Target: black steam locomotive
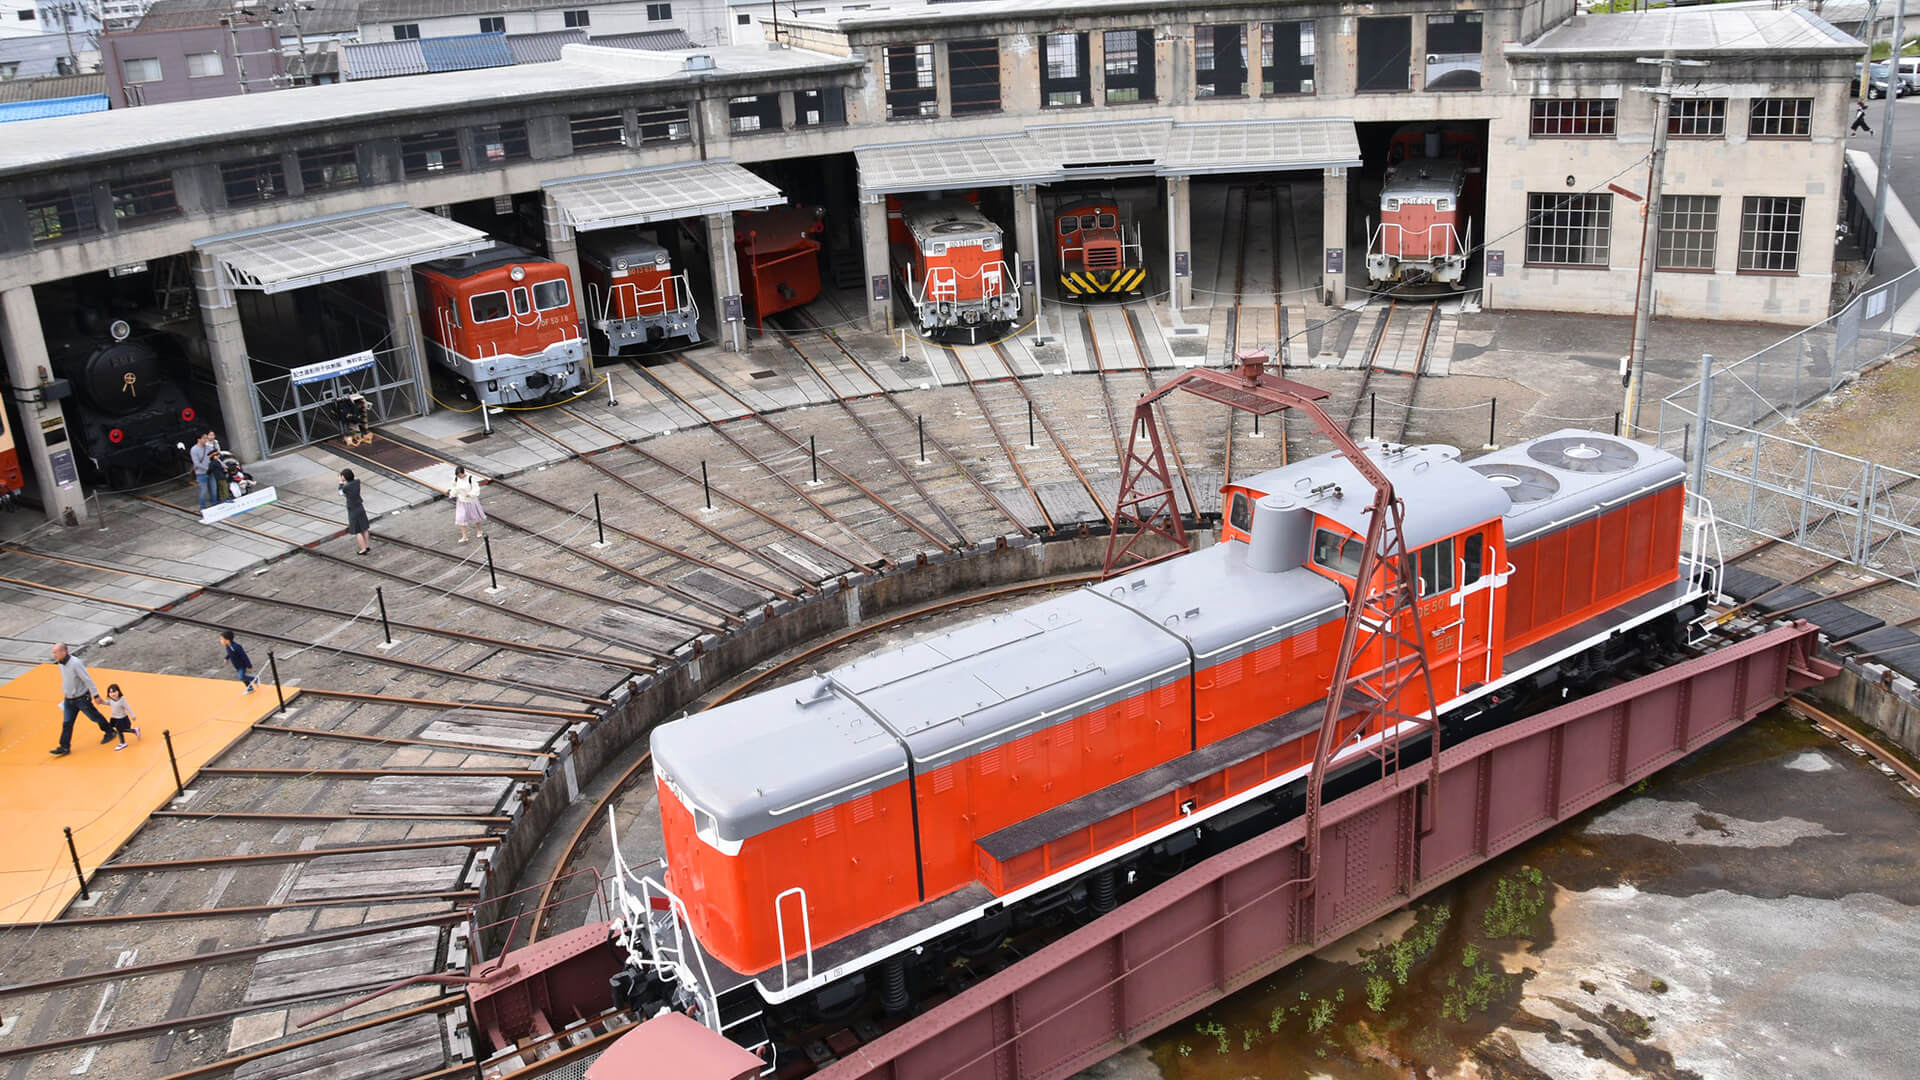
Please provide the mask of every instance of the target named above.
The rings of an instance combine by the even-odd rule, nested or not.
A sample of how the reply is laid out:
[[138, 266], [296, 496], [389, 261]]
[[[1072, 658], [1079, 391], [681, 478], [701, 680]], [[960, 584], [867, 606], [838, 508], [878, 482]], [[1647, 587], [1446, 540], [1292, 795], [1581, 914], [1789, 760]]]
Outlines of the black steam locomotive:
[[68, 426], [90, 481], [110, 487], [126, 487], [181, 471], [187, 458], [179, 445], [191, 444], [210, 424], [199, 416], [186, 391], [187, 366], [168, 335], [148, 332], [137, 335], [131, 323], [116, 319], [101, 332], [80, 332], [47, 341], [54, 374], [69, 381], [73, 393], [62, 403]]

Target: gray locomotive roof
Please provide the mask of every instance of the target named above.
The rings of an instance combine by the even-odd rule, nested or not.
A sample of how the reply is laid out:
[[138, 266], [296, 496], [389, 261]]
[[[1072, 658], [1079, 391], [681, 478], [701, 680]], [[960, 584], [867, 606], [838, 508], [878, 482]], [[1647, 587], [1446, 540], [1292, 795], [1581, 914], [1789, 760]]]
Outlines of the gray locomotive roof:
[[[1369, 442], [1360, 445], [1387, 476], [1403, 503], [1408, 548], [1415, 548], [1505, 515], [1511, 503], [1500, 486], [1459, 462], [1457, 449], [1440, 445], [1403, 446]], [[1351, 463], [1337, 453], [1329, 452], [1244, 479], [1237, 484], [1268, 494], [1294, 498], [1299, 504], [1335, 521], [1365, 537], [1373, 494], [1371, 485]], [[1321, 495], [1310, 494], [1315, 487], [1324, 489]]]
[[897, 741], [856, 703], [835, 692], [824, 677], [814, 677], [659, 726], [649, 740], [656, 771], [716, 818], [722, 837], [741, 840], [823, 807], [822, 797], [838, 792], [836, 803], [904, 780], [906, 759]]
[[1674, 482], [1684, 476], [1684, 462], [1669, 453], [1649, 445], [1580, 429], [1565, 429], [1472, 459], [1466, 466], [1506, 487], [1511, 505], [1505, 516], [1505, 531], [1509, 542], [1576, 520], [1605, 504], [1644, 489]]
[[972, 203], [958, 198], [908, 201], [902, 208], [903, 217], [909, 230], [922, 244], [932, 241], [952, 242], [999, 236], [1000, 229]]
[[1133, 611], [1187, 641], [1204, 667], [1211, 654], [1224, 653], [1222, 659], [1243, 648], [1264, 646], [1272, 638], [1298, 632], [1342, 615], [1346, 594], [1340, 586], [1312, 570], [1299, 567], [1279, 572], [1263, 572], [1246, 566], [1247, 544], [1227, 541], [1176, 559], [1146, 567], [1087, 589]]
[[1458, 159], [1416, 159], [1401, 163], [1383, 187], [1382, 196], [1417, 197], [1455, 196], [1460, 193], [1464, 185], [1466, 165]]
[[1143, 691], [1138, 681], [1174, 668], [1169, 677], [1185, 674], [1186, 650], [1171, 637], [1090, 593], [1078, 591], [843, 666], [830, 673], [659, 726], [650, 740], [656, 769], [717, 821], [722, 837], [743, 840], [804, 814], [904, 780], [906, 746], [914, 755], [916, 769], [929, 769], [1024, 736], [1048, 724]]
[[1047, 716], [1054, 722], [1142, 691], [1128, 685], [1186, 662], [1186, 650], [1153, 627], [1127, 617], [1096, 596], [1077, 591], [1046, 600], [1022, 610], [970, 624], [934, 638], [848, 664], [833, 672], [833, 678], [886, 720], [912, 750], [917, 769], [934, 768], [962, 756], [1024, 736], [1044, 725], [1033, 722]]
[[651, 262], [658, 256], [667, 252], [661, 244], [636, 237], [616, 238], [594, 233], [581, 234], [581, 248], [591, 254], [604, 259], [625, 258], [632, 262]]

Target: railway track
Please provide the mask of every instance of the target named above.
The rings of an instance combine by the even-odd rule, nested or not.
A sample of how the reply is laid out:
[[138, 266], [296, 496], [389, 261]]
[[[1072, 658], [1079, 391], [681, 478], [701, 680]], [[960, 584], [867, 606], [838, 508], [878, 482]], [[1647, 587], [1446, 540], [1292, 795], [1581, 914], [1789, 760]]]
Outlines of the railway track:
[[1439, 312], [1438, 303], [1412, 304], [1391, 297], [1384, 312], [1375, 325], [1344, 429], [1351, 438], [1356, 436], [1355, 428], [1363, 414], [1368, 418], [1366, 438], [1382, 438], [1378, 414], [1380, 388], [1375, 375], [1387, 375], [1406, 379], [1404, 398], [1395, 402], [1389, 397], [1388, 409], [1398, 414], [1388, 416], [1388, 441], [1405, 443], [1409, 438], [1420, 382], [1426, 376]]

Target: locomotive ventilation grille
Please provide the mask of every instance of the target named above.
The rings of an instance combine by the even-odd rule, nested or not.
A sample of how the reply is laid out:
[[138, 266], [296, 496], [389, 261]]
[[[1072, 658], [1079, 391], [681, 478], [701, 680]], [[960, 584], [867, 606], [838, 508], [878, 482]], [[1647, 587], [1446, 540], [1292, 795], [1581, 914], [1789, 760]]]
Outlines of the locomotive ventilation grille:
[[932, 230], [935, 234], [943, 235], [973, 231], [977, 227], [972, 222], [947, 222], [936, 225]]
[[1582, 436], [1542, 440], [1528, 448], [1528, 456], [1539, 462], [1568, 472], [1587, 473], [1611, 473], [1629, 470], [1638, 464], [1638, 453], [1628, 444], [1596, 436]]
[[1088, 247], [1085, 253], [1085, 264], [1088, 269], [1118, 269], [1122, 264], [1120, 252], [1116, 246]]
[[1543, 501], [1555, 495], [1559, 489], [1559, 482], [1545, 470], [1516, 463], [1478, 464], [1469, 466], [1505, 489], [1513, 505], [1522, 505]]

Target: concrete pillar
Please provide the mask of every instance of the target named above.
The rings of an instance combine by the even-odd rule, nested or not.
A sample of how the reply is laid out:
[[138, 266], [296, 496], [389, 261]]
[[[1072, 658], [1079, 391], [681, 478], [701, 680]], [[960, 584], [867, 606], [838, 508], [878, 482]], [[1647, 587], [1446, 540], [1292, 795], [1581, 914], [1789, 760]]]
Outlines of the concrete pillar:
[[1037, 321], [1042, 312], [1038, 285], [1043, 264], [1041, 255], [1037, 187], [1030, 184], [1014, 185], [1014, 212], [1017, 251], [1009, 266], [1017, 282], [1023, 282], [1022, 263], [1031, 262], [1033, 266], [1033, 286], [1021, 285], [1022, 311], [1032, 314], [1036, 321], [1036, 334], [1040, 329]]
[[942, 117], [952, 117], [951, 72], [948, 45], [945, 41], [934, 42], [933, 55], [937, 111], [936, 115]]
[[729, 212], [704, 216], [716, 309], [715, 313], [716, 333], [722, 348], [731, 351], [745, 351], [744, 323], [733, 214]]
[[[412, 268], [386, 270], [382, 276], [388, 316], [390, 340], [394, 349], [407, 358], [408, 369], [420, 390], [416, 402], [419, 415], [431, 412], [431, 400], [427, 394], [431, 385], [426, 353], [419, 329], [420, 323]], [[379, 417], [381, 422], [401, 417]]]
[[891, 297], [892, 291], [885, 196], [862, 196], [860, 222], [867, 289], [867, 316], [868, 328], [875, 331], [891, 331], [892, 299], [878, 299], [882, 291], [875, 286], [884, 283], [886, 296]]
[[[1168, 274], [1176, 310], [1190, 309], [1193, 305], [1191, 210], [1191, 177], [1169, 176], [1166, 181], [1167, 197], [1169, 266]], [[1178, 276], [1177, 269], [1183, 255], [1187, 258], [1189, 272], [1184, 276]]]
[[573, 299], [583, 338], [589, 342], [583, 379], [592, 379], [593, 370], [586, 290], [579, 259], [577, 236], [551, 194], [544, 196], [543, 217], [546, 229], [549, 258], [563, 265], [571, 277]]
[[1087, 32], [1088, 50], [1089, 104], [1102, 105], [1106, 104], [1104, 76], [1104, 30], [1095, 29]]
[[[1323, 242], [1327, 250], [1322, 254], [1323, 292], [1327, 304], [1338, 306], [1344, 304], [1346, 297], [1346, 263], [1351, 254], [1347, 249], [1348, 223], [1348, 172], [1343, 166], [1323, 169]], [[1332, 256], [1337, 250], [1340, 273], [1331, 272]]]
[[5, 352], [7, 374], [20, 423], [14, 441], [24, 469], [31, 469], [48, 520], [73, 526], [87, 521], [86, 496], [77, 476], [79, 450], [73, 444], [58, 403], [34, 403], [26, 400], [31, 389], [42, 386], [51, 376], [49, 359], [32, 287], [22, 286], [0, 291], [0, 350]]
[[224, 423], [223, 444], [246, 462], [265, 457], [253, 386], [253, 380], [244, 334], [233, 290], [225, 285], [218, 262], [202, 251], [194, 254], [194, 275], [197, 299], [208, 353], [216, 383]]

